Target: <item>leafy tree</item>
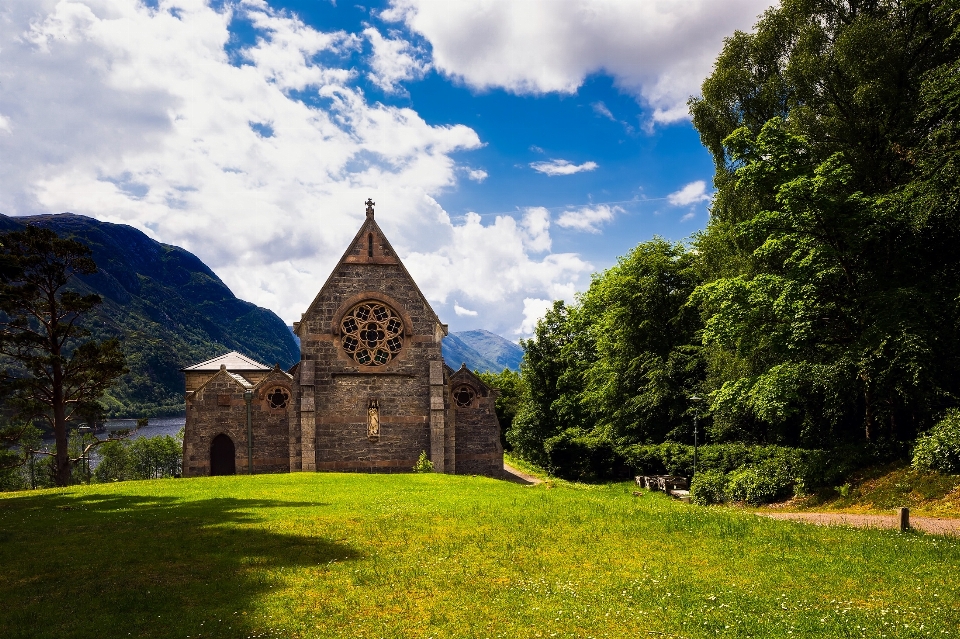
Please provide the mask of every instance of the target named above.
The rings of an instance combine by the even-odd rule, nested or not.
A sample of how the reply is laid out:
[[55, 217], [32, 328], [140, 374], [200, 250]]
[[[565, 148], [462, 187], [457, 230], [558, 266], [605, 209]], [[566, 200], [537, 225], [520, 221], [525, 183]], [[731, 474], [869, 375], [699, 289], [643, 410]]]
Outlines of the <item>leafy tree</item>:
[[588, 333], [596, 355], [585, 369], [582, 398], [595, 430], [619, 446], [640, 442], [661, 442], [668, 438], [684, 437], [689, 426], [690, 396], [697, 392], [703, 377], [703, 367], [696, 335], [701, 325], [698, 313], [686, 303], [699, 281], [694, 255], [681, 246], [658, 238], [640, 244], [613, 267], [594, 277], [590, 287], [580, 298], [578, 315], [582, 331]]
[[545, 441], [571, 428], [576, 429], [584, 424], [584, 412], [579, 396], [583, 386], [584, 364], [594, 357], [588, 345], [583, 344], [582, 335], [576, 332], [571, 309], [561, 301], [556, 301], [553, 306], [537, 324], [533, 338], [520, 342], [526, 351], [521, 364], [521, 373], [529, 391], [507, 434], [507, 440], [519, 457], [542, 466], [549, 467], [549, 457], [544, 447]]
[[6, 407], [22, 421], [46, 420], [53, 430], [56, 442], [55, 475], [58, 486], [69, 484], [72, 461], [68, 453], [68, 423], [79, 418], [87, 419], [101, 411], [97, 401], [117, 378], [127, 371], [118, 340], [95, 341], [89, 338], [89, 331], [81, 325], [82, 318], [101, 301], [98, 295], [82, 295], [68, 287], [76, 274], [90, 274], [96, 271], [89, 249], [77, 241], [59, 238], [53, 231], [28, 225], [25, 230], [0, 235], [0, 255], [7, 266], [0, 275], [0, 352], [11, 362], [0, 371], [0, 395]]
[[956, 402], [958, 387], [958, 277], [956, 185], [942, 178], [954, 164], [943, 156], [956, 140], [958, 38], [956, 9], [949, 3], [918, 0], [840, 1], [788, 0], [765, 14], [753, 33], [729, 37], [700, 98], [690, 101], [694, 122], [715, 160], [717, 191], [710, 224], [696, 244], [707, 282], [693, 295], [703, 312], [716, 437], [826, 446], [844, 439], [907, 438], [930, 422], [939, 410]]

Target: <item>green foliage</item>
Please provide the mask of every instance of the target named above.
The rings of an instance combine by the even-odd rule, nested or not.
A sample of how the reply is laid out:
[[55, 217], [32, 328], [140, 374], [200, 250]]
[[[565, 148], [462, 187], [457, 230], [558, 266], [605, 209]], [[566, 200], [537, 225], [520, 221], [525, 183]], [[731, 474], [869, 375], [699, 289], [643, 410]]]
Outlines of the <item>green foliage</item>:
[[682, 246], [656, 239], [639, 245], [612, 268], [595, 276], [588, 290], [570, 307], [558, 301], [537, 326], [534, 338], [523, 343], [526, 351], [521, 370], [527, 393], [507, 437], [517, 455], [568, 479], [592, 480], [616, 476], [625, 471], [616, 450], [631, 444], [693, 435], [689, 396], [697, 392], [705, 371], [696, 340], [700, 324], [698, 313], [686, 304], [699, 279], [694, 267], [694, 256]]
[[61, 238], [51, 230], [29, 225], [22, 231], [13, 231], [0, 236], [0, 250], [5, 268], [0, 271], [0, 354], [7, 358], [0, 370], [0, 398], [5, 409], [22, 421], [46, 420], [56, 437], [56, 475], [58, 485], [66, 485], [71, 479], [72, 463], [67, 450], [67, 425], [70, 419], [88, 421], [103, 413], [99, 400], [115, 381], [128, 371], [117, 339], [97, 340], [82, 322], [103, 301], [99, 295], [78, 293], [70, 287], [78, 276], [95, 274], [97, 270], [88, 247], [74, 240]]
[[703, 313], [707, 390], [712, 392], [712, 440], [740, 440], [819, 448], [866, 440], [908, 441], [960, 395], [960, 277], [957, 171], [960, 101], [958, 17], [950, 4], [923, 0], [899, 3], [819, 2], [787, 0], [766, 12], [754, 31], [730, 36], [700, 97], [690, 102], [695, 125], [715, 159], [717, 192], [708, 229], [695, 241], [704, 282], [690, 299]]
[[727, 497], [729, 480], [726, 473], [716, 470], [707, 470], [696, 474], [691, 481], [690, 488], [690, 497], [692, 503], [703, 506], [724, 503]]
[[94, 473], [94, 480], [99, 483], [122, 481], [132, 479], [130, 454], [125, 441], [109, 441], [99, 447], [98, 452], [100, 459]]
[[960, 474], [960, 410], [952, 409], [928, 432], [919, 437], [914, 448], [913, 467], [918, 470], [928, 470], [951, 474]]
[[426, 451], [421, 451], [417, 461], [413, 467], [413, 471], [417, 473], [430, 473], [434, 472], [434, 465], [427, 455]]
[[730, 501], [747, 503], [753, 505], [757, 505], [774, 502], [792, 495], [795, 480], [787, 473], [783, 467], [775, 463], [768, 462], [757, 466], [745, 466], [727, 475], [727, 496]]

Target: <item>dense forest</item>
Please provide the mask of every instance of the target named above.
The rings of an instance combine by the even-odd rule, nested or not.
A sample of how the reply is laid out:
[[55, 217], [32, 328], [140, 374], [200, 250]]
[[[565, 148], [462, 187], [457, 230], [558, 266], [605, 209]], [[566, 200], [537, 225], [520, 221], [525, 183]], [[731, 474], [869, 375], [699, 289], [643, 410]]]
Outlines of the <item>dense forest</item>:
[[779, 468], [816, 458], [821, 474], [842, 460], [905, 456], [920, 435], [918, 449], [941, 451], [935, 466], [947, 471], [960, 449], [940, 450], [960, 399], [960, 33], [960, 12], [955, 2], [920, 0], [856, 1], [786, 0], [764, 14], [752, 32], [729, 36], [700, 95], [689, 102], [693, 122], [715, 163], [715, 192], [708, 227], [685, 243], [645, 241], [594, 280], [574, 304], [555, 303], [527, 343], [521, 383], [508, 379], [501, 412], [514, 453], [569, 477], [596, 478], [645, 469], [689, 471], [688, 451], [672, 444], [693, 444], [694, 415], [708, 444], [705, 454], [726, 471], [779, 459]]

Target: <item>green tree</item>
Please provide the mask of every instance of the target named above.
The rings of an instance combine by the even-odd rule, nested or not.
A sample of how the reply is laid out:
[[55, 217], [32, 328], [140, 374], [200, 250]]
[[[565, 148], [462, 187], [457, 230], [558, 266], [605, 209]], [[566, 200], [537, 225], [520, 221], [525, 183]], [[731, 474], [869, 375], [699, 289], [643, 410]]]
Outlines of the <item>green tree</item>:
[[704, 374], [697, 333], [701, 326], [698, 312], [687, 304], [690, 295], [700, 281], [694, 255], [683, 246], [657, 238], [640, 244], [613, 267], [594, 277], [589, 289], [580, 297], [577, 315], [581, 330], [589, 334], [595, 356], [585, 370], [582, 400], [589, 413], [593, 431], [619, 446], [640, 442], [653, 443], [685, 436], [689, 425], [690, 396], [698, 392]]
[[958, 389], [958, 277], [956, 186], [945, 183], [943, 153], [956, 140], [952, 116], [956, 114], [957, 12], [953, 4], [920, 0], [819, 2], [811, 0], [788, 0], [765, 14], [753, 33], [738, 33], [728, 39], [700, 98], [690, 101], [695, 125], [715, 158], [717, 191], [708, 228], [696, 243], [707, 281], [693, 296], [704, 312], [704, 332], [716, 436], [824, 446], [845, 439], [907, 438], [930, 422], [938, 411], [956, 401]]
[[56, 442], [55, 473], [57, 485], [67, 485], [71, 477], [71, 460], [68, 451], [68, 423], [79, 418], [88, 418], [100, 410], [97, 401], [117, 378], [127, 371], [119, 344], [116, 340], [96, 341], [89, 338], [89, 331], [81, 325], [82, 318], [101, 301], [98, 295], [83, 295], [69, 288], [76, 274], [90, 274], [96, 271], [89, 249], [79, 242], [60, 238], [50, 230], [29, 226], [24, 230], [0, 235], [0, 255], [8, 266], [0, 275], [0, 353], [9, 359], [0, 373], [0, 399], [22, 421], [46, 420], [53, 430]]

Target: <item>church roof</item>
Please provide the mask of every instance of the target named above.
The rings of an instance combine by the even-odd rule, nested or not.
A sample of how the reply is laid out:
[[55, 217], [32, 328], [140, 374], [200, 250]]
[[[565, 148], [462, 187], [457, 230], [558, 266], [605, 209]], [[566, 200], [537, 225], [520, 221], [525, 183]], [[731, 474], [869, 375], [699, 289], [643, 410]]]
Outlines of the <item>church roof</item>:
[[252, 359], [236, 351], [232, 351], [215, 358], [184, 368], [183, 371], [213, 371], [220, 370], [222, 364], [229, 371], [250, 371], [271, 370], [271, 367], [267, 366]]
[[[423, 302], [434, 321], [442, 327], [445, 336], [447, 332], [447, 325], [442, 323], [432, 307], [386, 237], [374, 218], [373, 201], [368, 199], [366, 211], [366, 218], [347, 248], [316, 296], [309, 306], [304, 314], [310, 313], [319, 302], [333, 281], [335, 275], [351, 254], [354, 248], [366, 234], [372, 231], [383, 241], [392, 256], [390, 263], [397, 264]], [[294, 322], [294, 333], [299, 336], [299, 322]]]

